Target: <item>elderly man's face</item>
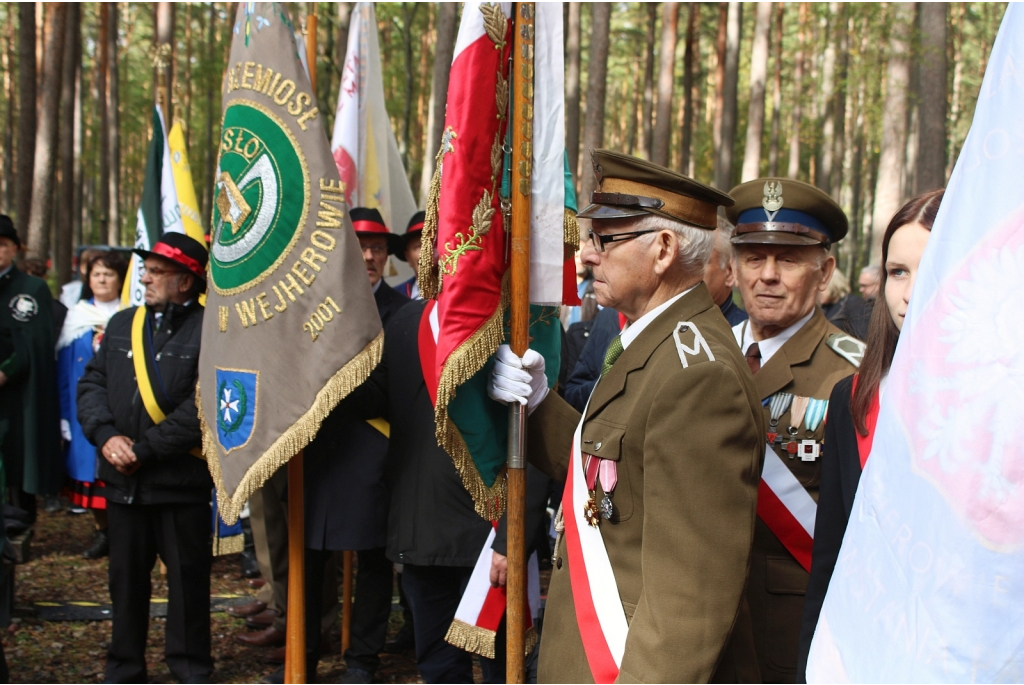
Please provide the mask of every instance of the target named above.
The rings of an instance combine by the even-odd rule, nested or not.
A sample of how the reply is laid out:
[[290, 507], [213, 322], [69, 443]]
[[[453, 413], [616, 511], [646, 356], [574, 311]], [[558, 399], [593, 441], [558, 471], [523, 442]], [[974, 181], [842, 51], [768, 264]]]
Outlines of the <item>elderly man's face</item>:
[[835, 267], [835, 259], [830, 256], [823, 258], [822, 248], [812, 246], [798, 246], [745, 244], [736, 246], [736, 276], [745, 306], [755, 332], [761, 332], [764, 338], [771, 337], [810, 313], [815, 305], [817, 294], [825, 289]]
[[858, 284], [861, 295], [866, 299], [874, 299], [878, 297], [880, 285], [878, 274], [872, 270], [860, 273]]
[[0, 271], [6, 270], [13, 262], [18, 250], [17, 244], [11, 239], [6, 237], [0, 237]]
[[191, 274], [171, 260], [155, 256], [144, 259], [144, 271], [139, 281], [145, 286], [144, 300], [147, 306], [157, 311], [163, 311], [167, 304], [171, 302], [182, 304], [193, 283]]
[[[593, 240], [583, 240], [580, 255], [582, 263], [592, 268], [594, 292], [598, 303], [603, 307], [611, 307], [632, 318], [634, 313], [642, 313], [647, 300], [657, 288], [659, 280], [653, 267], [659, 249], [656, 243], [651, 241], [647, 234], [636, 238], [605, 244], [603, 253], [596, 249]], [[639, 220], [638, 219], [592, 220], [590, 230], [599, 235], [612, 235], [637, 231]]]
[[359, 240], [362, 256], [364, 261], [371, 286], [376, 286], [383, 276], [384, 268], [388, 258], [387, 243], [386, 238], [374, 236], [366, 237], [360, 236]]

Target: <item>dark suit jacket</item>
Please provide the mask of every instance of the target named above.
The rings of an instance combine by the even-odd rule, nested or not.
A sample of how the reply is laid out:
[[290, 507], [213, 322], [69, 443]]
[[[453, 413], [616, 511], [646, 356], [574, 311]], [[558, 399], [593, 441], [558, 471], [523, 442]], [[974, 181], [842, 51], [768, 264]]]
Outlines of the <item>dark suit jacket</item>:
[[822, 459], [820, 489], [815, 524], [815, 532], [811, 571], [806, 593], [800, 632], [797, 672], [797, 682], [806, 682], [805, 670], [811, 642], [848, 523], [862, 470], [859, 455], [855, 428], [851, 411], [852, 375], [836, 383], [830, 397], [827, 423], [825, 429], [825, 443], [828, 447]]
[[397, 563], [431, 566], [473, 567], [489, 533], [490, 524], [475, 512], [473, 500], [464, 486], [451, 458], [438, 444], [435, 433], [435, 414], [423, 377], [419, 356], [418, 331], [426, 303], [415, 299], [404, 306], [387, 324], [382, 361], [368, 379], [345, 402], [367, 418], [381, 416], [390, 422], [391, 432], [384, 469], [390, 500], [387, 522], [387, 557]]
[[[341, 402], [324, 421], [317, 436], [306, 448], [304, 462], [305, 484], [305, 518], [306, 546], [313, 549], [342, 550], [364, 550], [384, 547], [386, 543], [388, 500], [383, 471], [389, 440], [374, 427], [370, 426], [356, 409], [353, 400]], [[382, 322], [386, 328], [391, 317], [409, 300], [382, 281], [374, 296]]]

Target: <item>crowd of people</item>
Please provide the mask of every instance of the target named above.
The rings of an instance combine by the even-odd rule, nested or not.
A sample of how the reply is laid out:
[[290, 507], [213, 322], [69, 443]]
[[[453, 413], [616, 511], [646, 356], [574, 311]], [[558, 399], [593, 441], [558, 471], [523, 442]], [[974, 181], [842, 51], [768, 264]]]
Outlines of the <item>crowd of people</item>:
[[[581, 307], [566, 310], [559, 384], [549, 393], [543, 357], [530, 350], [521, 358], [501, 345], [488, 383], [491, 399], [529, 408], [528, 550], [551, 562], [551, 582], [529, 673], [542, 681], [585, 682], [608, 676], [640, 681], [799, 682], [865, 459], [918, 264], [943, 194], [940, 189], [914, 198], [892, 218], [882, 241], [882, 263], [860, 271], [856, 296], [831, 251], [848, 231], [847, 216], [831, 197], [811, 185], [790, 179], [757, 178], [725, 193], [643, 160], [599, 149], [593, 156], [600, 184], [579, 215], [585, 236], [576, 262]], [[169, 591], [165, 660], [181, 682], [208, 682], [213, 674], [209, 613], [213, 484], [202, 456], [195, 392], [206, 282], [207, 247], [182, 234], [169, 233], [141, 256], [145, 306], [125, 308], [120, 300], [129, 262], [116, 250], [87, 250], [80, 255], [80, 275], [55, 301], [46, 282], [16, 263], [21, 241], [10, 218], [0, 215], [0, 443], [8, 504], [34, 520], [37, 497], [63, 495], [71, 512], [93, 516], [95, 538], [82, 542], [86, 559], [108, 556], [113, 625], [106, 666], [107, 682], [145, 682], [151, 572], [158, 558], [166, 565]], [[368, 380], [335, 408], [305, 452], [305, 598], [307, 669], [312, 678], [338, 613], [339, 551], [355, 552], [356, 578], [344, 682], [372, 682], [384, 651], [412, 649], [425, 682], [473, 682], [473, 655], [445, 641], [492, 524], [479, 516], [450, 458], [436, 442], [434, 410], [418, 354], [420, 323], [429, 312], [414, 278], [393, 288], [384, 279], [390, 257], [418, 264], [423, 212], [396, 235], [373, 208], [351, 208], [350, 213], [385, 334], [383, 358]], [[283, 664], [288, 594], [287, 474], [281, 468], [249, 499], [248, 522], [259, 573], [256, 597], [227, 611], [248, 624], [236, 638]], [[766, 496], [789, 482], [815, 504], [813, 538], [792, 535], [786, 498]], [[491, 583], [504, 585], [508, 566], [502, 521], [491, 547]], [[503, 639], [498, 636], [494, 658], [480, 659], [485, 682], [504, 682]], [[396, 579], [405, 618], [402, 632], [386, 641]], [[266, 682], [284, 682], [280, 668]]]

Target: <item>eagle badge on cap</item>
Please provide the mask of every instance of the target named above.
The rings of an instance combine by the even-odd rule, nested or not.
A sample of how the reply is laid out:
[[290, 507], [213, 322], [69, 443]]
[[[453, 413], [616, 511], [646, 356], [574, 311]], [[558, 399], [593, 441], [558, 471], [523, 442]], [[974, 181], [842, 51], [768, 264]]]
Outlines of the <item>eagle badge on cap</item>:
[[782, 187], [780, 181], [767, 181], [764, 186], [762, 204], [768, 215], [768, 220], [773, 221], [777, 213], [783, 206]]

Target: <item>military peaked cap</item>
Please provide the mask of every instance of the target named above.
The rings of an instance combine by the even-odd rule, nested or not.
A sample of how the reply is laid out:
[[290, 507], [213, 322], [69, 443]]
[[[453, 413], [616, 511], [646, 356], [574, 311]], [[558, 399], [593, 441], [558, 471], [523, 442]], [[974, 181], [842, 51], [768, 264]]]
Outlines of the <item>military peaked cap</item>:
[[577, 215], [584, 219], [612, 219], [634, 217], [652, 214], [713, 231], [717, 226], [717, 211], [719, 206], [730, 207], [734, 200], [728, 195], [664, 167], [645, 160], [606, 150], [590, 150], [598, 186], [591, 196], [591, 204]]
[[737, 226], [731, 241], [735, 244], [821, 245], [826, 247], [842, 239], [848, 232], [848, 220], [843, 210], [828, 194], [813, 186], [796, 180], [777, 178], [762, 178], [735, 186], [730, 192], [736, 203], [727, 210], [727, 218]]

